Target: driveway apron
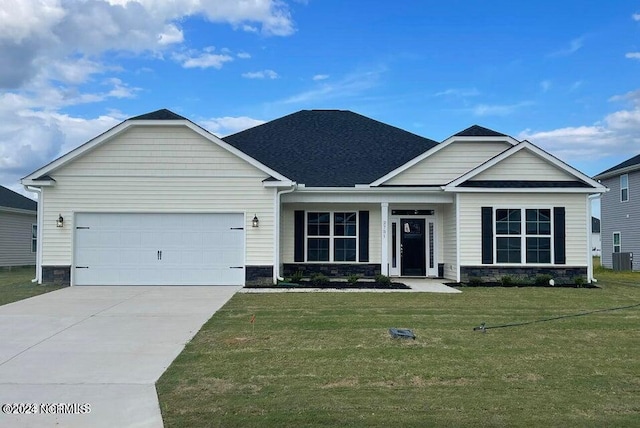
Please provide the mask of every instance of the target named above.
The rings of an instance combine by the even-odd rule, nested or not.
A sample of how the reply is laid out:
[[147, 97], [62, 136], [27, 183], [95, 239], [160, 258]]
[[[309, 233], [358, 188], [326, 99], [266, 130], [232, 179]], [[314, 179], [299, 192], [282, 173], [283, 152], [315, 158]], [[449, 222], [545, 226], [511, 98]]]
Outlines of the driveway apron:
[[0, 307], [0, 426], [27, 427], [163, 427], [155, 386], [157, 380], [206, 321], [238, 291], [241, 287], [221, 286], [204, 287], [164, 286], [124, 286], [102, 287], [70, 287]]

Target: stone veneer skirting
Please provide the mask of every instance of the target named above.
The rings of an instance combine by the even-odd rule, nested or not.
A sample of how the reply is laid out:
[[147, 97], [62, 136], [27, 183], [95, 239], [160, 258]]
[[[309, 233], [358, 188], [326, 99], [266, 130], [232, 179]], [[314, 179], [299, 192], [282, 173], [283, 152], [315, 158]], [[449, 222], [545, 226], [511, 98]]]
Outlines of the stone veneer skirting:
[[[48, 285], [70, 285], [70, 274], [71, 270], [70, 266], [42, 266], [42, 283]], [[245, 275], [245, 281], [247, 285], [258, 285], [273, 284], [273, 266], [246, 266]]]
[[502, 266], [461, 266], [461, 282], [469, 282], [470, 278], [477, 278], [484, 282], [500, 282], [502, 277], [508, 276], [515, 280], [527, 282], [533, 282], [538, 275], [550, 275], [557, 284], [573, 284], [577, 278], [581, 278], [585, 283], [587, 280], [587, 267], [572, 267], [568, 266], [558, 267], [526, 267], [520, 266], [516, 267]]
[[273, 285], [273, 266], [246, 266], [245, 273], [245, 285]]
[[46, 285], [59, 285], [70, 286], [70, 280], [71, 266], [42, 266], [42, 283]]
[[345, 277], [351, 275], [359, 275], [365, 277], [374, 277], [381, 273], [381, 264], [362, 263], [348, 264], [303, 263], [285, 263], [283, 266], [283, 276], [289, 277], [299, 271], [306, 277], [310, 276], [316, 273], [321, 273], [329, 277]]

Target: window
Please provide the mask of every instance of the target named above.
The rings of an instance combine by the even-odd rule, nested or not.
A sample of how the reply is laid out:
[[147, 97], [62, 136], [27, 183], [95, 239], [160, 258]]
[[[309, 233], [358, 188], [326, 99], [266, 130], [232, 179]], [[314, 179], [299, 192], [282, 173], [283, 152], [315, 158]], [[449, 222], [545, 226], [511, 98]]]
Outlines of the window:
[[495, 234], [496, 262], [519, 264], [523, 263], [538, 264], [546, 264], [552, 262], [552, 236], [551, 209], [495, 209]]
[[621, 252], [621, 233], [619, 232], [614, 232], [613, 235], [613, 253], [617, 253]]
[[620, 192], [621, 202], [627, 202], [629, 199], [629, 189], [628, 174], [625, 174], [620, 176]]
[[36, 224], [32, 224], [32, 234], [31, 251], [32, 253], [36, 253], [37, 251], [37, 226]]
[[521, 263], [521, 235], [521, 209], [496, 209], [496, 259], [498, 263]]
[[551, 209], [526, 209], [526, 263], [551, 263]]
[[307, 212], [307, 261], [314, 262], [322, 261], [327, 262], [357, 262], [357, 212]]

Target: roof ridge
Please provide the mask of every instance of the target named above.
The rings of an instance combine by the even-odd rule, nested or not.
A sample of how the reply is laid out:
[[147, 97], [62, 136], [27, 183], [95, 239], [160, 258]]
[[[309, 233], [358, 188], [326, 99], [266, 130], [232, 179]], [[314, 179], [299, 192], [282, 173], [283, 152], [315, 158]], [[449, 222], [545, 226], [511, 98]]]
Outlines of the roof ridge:
[[129, 118], [128, 120], [189, 120], [182, 116], [175, 113], [168, 109], [164, 108], [155, 111], [143, 114]]

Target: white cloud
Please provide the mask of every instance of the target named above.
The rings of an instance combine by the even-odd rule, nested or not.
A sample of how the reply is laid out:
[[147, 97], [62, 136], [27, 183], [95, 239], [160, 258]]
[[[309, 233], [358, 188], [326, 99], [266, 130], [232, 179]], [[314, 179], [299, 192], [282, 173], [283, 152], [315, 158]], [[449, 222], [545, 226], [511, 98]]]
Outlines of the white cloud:
[[576, 52], [582, 48], [584, 44], [584, 37], [580, 37], [572, 40], [569, 44], [569, 46], [554, 52], [548, 56], [554, 57], [569, 56]]
[[206, 129], [207, 129], [216, 135], [222, 137], [236, 133], [249, 128], [263, 124], [265, 121], [244, 116], [238, 117], [225, 117], [213, 118], [201, 121], [200, 124]]
[[275, 71], [268, 69], [260, 71], [243, 73], [242, 77], [250, 79], [275, 79], [279, 78], [279, 76]]
[[329, 78], [330, 76], [326, 74], [317, 74], [312, 77], [312, 80], [317, 81], [325, 80]]
[[626, 53], [625, 57], [631, 59], [640, 59], [640, 52], [629, 52], [631, 53]]
[[[107, 51], [119, 51], [136, 53], [161, 51], [184, 41], [184, 34], [177, 24], [183, 19], [200, 15], [209, 21], [229, 24], [241, 30], [246, 24], [260, 34], [284, 36], [292, 34], [295, 30], [287, 4], [279, 0], [185, 0], [181, 1], [149, 0], [68, 1], [56, 0], [3, 0], [0, 6], [0, 88], [16, 89], [38, 77], [49, 64], [75, 58], [89, 58]], [[218, 64], [215, 58], [209, 58], [210, 62]]]
[[439, 97], [444, 97], [461, 98], [479, 96], [480, 92], [475, 88], [450, 88], [436, 93], [435, 92], [434, 96]]
[[184, 41], [184, 35], [181, 29], [180, 30], [175, 24], [171, 24], [166, 25], [164, 30], [158, 37], [158, 43], [161, 45], [168, 45], [172, 44], [181, 43]]
[[480, 104], [476, 106], [471, 109], [472, 113], [477, 116], [507, 116], [516, 112], [516, 111], [528, 106], [532, 105], [533, 103], [529, 101], [524, 101], [519, 103], [513, 104], [496, 104], [492, 105], [488, 104]]
[[563, 159], [590, 161], [594, 159], [599, 159], [611, 156], [630, 156], [638, 154], [640, 143], [640, 89], [621, 96], [615, 96], [610, 99], [617, 101], [625, 99], [630, 100], [636, 105], [632, 108], [627, 110], [620, 110], [609, 114], [599, 121], [591, 125], [572, 127], [567, 127], [546, 131], [533, 131], [528, 129], [520, 133], [519, 138], [528, 140], [542, 147], [546, 150]]
[[635, 13], [632, 15], [632, 19], [636, 21], [640, 21], [640, 13]]
[[248, 53], [244, 52], [241, 52], [236, 55], [236, 56], [241, 59], [250, 59], [251, 57], [252, 56]]
[[368, 71], [360, 71], [349, 74], [338, 81], [327, 83], [320, 81], [317, 86], [309, 90], [288, 97], [278, 102], [284, 104], [309, 104], [332, 99], [355, 96], [360, 94], [377, 85], [381, 77], [386, 70], [386, 67], [379, 67]]
[[184, 68], [208, 68], [212, 67], [218, 69], [222, 68], [223, 64], [226, 62], [233, 61], [233, 58], [231, 56], [224, 54], [219, 55], [217, 54], [212, 54], [206, 53], [199, 56], [186, 59], [182, 64]]

